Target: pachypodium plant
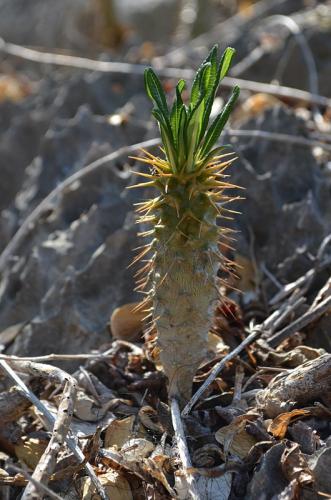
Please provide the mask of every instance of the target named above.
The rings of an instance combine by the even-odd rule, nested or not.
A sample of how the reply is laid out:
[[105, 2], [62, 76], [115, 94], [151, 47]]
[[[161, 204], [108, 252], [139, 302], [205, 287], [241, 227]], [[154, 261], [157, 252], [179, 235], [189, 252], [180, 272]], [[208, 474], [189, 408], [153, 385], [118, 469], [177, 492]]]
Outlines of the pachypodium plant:
[[144, 265], [137, 274], [138, 288], [147, 294], [142, 307], [150, 306], [151, 323], [156, 329], [161, 364], [168, 379], [168, 397], [177, 399], [182, 406], [191, 396], [193, 378], [206, 353], [209, 330], [215, 302], [218, 298], [217, 273], [220, 267], [227, 268], [227, 261], [220, 248], [220, 241], [226, 237], [226, 229], [217, 225], [217, 218], [225, 213], [224, 205], [231, 200], [231, 196], [225, 194], [226, 190], [236, 187], [226, 181], [224, 172], [234, 159], [224, 146], [217, 146], [218, 139], [227, 121], [239, 94], [239, 87], [234, 87], [232, 94], [220, 113], [210, 123], [210, 117], [218, 86], [228, 72], [235, 50], [227, 47], [219, 61], [216, 45], [197, 71], [187, 104], [183, 103], [184, 79], [178, 82], [172, 107], [169, 111], [164, 91], [157, 76], [151, 68], [145, 70], [145, 85], [147, 93], [154, 105], [152, 113], [158, 122], [163, 145], [160, 157], [144, 151], [144, 157], [136, 159], [149, 166], [149, 172], [135, 172], [147, 181], [132, 187], [154, 187], [158, 192], [156, 197], [138, 204], [138, 223], [148, 223], [151, 229], [141, 234], [151, 240], [141, 250], [135, 261], [142, 259]]

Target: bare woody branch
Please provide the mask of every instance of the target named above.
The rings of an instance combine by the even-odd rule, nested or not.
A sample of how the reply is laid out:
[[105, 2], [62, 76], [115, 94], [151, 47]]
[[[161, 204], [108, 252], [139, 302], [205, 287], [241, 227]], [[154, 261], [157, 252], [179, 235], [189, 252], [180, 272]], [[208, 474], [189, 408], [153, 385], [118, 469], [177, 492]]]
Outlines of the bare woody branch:
[[69, 431], [75, 403], [76, 395], [76, 383], [72, 383], [72, 381], [67, 380], [65, 384], [60, 404], [59, 404], [57, 417], [53, 428], [52, 435], [47, 447], [33, 473], [32, 477], [35, 481], [30, 480], [22, 496], [22, 500], [38, 500], [39, 494], [37, 484], [42, 484], [47, 486], [50, 476], [53, 472], [56, 465], [56, 459], [64, 443]]
[[[52, 431], [56, 422], [52, 414], [27, 386], [14, 370], [15, 369], [19, 372], [35, 376], [44, 377], [53, 382], [63, 384], [70, 381], [74, 386], [77, 382], [68, 374], [62, 370], [49, 365], [30, 362], [31, 361], [21, 362], [11, 360], [5, 361], [0, 359], [0, 366], [5, 372], [21, 389], [29, 400], [33, 403], [43, 416], [45, 420], [45, 424], [50, 431]], [[94, 485], [102, 500], [109, 500], [104, 489], [90, 464], [85, 462], [85, 456], [72, 436], [66, 436], [65, 441], [67, 445], [77, 459], [79, 463], [84, 463], [84, 468]]]

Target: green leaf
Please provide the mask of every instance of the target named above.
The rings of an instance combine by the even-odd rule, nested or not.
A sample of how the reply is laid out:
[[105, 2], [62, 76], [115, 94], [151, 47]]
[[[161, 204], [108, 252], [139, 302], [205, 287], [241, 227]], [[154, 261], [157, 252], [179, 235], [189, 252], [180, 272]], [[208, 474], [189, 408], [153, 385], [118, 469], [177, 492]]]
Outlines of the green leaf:
[[230, 47], [228, 47], [224, 52], [222, 56], [219, 68], [219, 82], [225, 77], [228, 72], [229, 69], [232, 61], [232, 59], [236, 52], [234, 48]]
[[204, 99], [201, 99], [197, 106], [192, 112], [187, 122], [186, 130], [188, 149], [188, 168], [190, 169], [193, 164], [193, 157], [196, 150], [198, 146], [198, 138], [199, 138], [204, 108], [205, 102], [204, 104]]
[[206, 69], [206, 67], [210, 67], [209, 73], [210, 77], [214, 79], [217, 75], [217, 45], [215, 45], [209, 53], [206, 59], [202, 63], [199, 68], [194, 79], [192, 86], [190, 100], [190, 105], [191, 109], [194, 109], [198, 102], [201, 96], [202, 85], [202, 78]]
[[221, 112], [215, 119], [208, 131], [199, 155], [201, 158], [207, 155], [217, 141], [227, 121], [235, 103], [239, 95], [240, 91], [239, 87], [235, 86], [233, 90], [230, 98], [225, 106]]
[[184, 80], [179, 81], [176, 87], [176, 94], [170, 113], [168, 107], [166, 97], [159, 79], [151, 68], [146, 69], [144, 76], [147, 95], [152, 101], [154, 105], [153, 114], [159, 124], [162, 139], [167, 158], [174, 171], [184, 168], [192, 169], [206, 161], [211, 154], [215, 154], [218, 149], [213, 147], [224, 127], [239, 93], [239, 88], [235, 87], [233, 94], [224, 108], [207, 131], [211, 112], [217, 89], [221, 80], [225, 77], [230, 67], [235, 50], [229, 47], [224, 52], [218, 64], [218, 48], [215, 44], [197, 71], [192, 86], [189, 106], [184, 105], [181, 94], [185, 86]]
[[187, 137], [186, 139], [187, 121], [187, 115], [186, 108], [184, 105], [181, 109], [181, 111], [179, 120], [178, 135], [178, 164], [180, 168], [184, 164], [187, 157], [188, 150]]
[[158, 78], [152, 69], [148, 68], [144, 73], [145, 83], [146, 90], [148, 95], [155, 105], [155, 109], [159, 112], [153, 116], [158, 117], [162, 114], [163, 120], [157, 118], [160, 124], [166, 131], [170, 141], [174, 145], [174, 141], [170, 121], [168, 108], [166, 100], [165, 95], [160, 82]]
[[178, 142], [179, 138], [178, 137], [180, 118], [182, 109], [184, 106], [181, 96], [181, 94], [185, 86], [185, 80], [180, 80], [176, 87], [176, 98], [175, 98], [170, 117], [171, 127], [173, 132], [174, 142], [176, 147], [178, 148]]
[[153, 68], [149, 68], [145, 70], [144, 75], [145, 86], [147, 94], [150, 98], [157, 106], [165, 117], [169, 117], [169, 112], [164, 92], [161, 85], [160, 81], [157, 76], [152, 69]]
[[213, 87], [210, 91], [207, 99], [203, 117], [202, 122], [199, 140], [200, 143], [204, 135], [208, 126], [210, 116], [216, 92], [221, 81], [227, 73], [231, 64], [233, 56], [235, 55], [235, 49], [228, 47], [224, 52], [221, 59], [218, 69], [215, 70], [217, 74], [213, 80]]
[[159, 123], [161, 136], [163, 143], [169, 162], [175, 167], [177, 163], [176, 152], [174, 145], [172, 131], [170, 126], [167, 122], [159, 109], [154, 108], [152, 111], [152, 114], [156, 119]]

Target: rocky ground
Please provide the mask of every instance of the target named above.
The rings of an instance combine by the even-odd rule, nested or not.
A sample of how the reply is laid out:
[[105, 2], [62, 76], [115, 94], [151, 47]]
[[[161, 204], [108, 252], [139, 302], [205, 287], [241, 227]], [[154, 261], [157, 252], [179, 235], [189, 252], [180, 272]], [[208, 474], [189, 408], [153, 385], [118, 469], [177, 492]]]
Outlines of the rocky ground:
[[[105, 493], [111, 498], [191, 498], [189, 473], [200, 498], [216, 499], [322, 498], [331, 496], [331, 481], [327, 472], [330, 462], [331, 323], [330, 319], [331, 221], [331, 3], [293, 0], [236, 3], [237, 9], [222, 1], [196, 2], [199, 14], [186, 23], [179, 1], [118, 2], [111, 16], [105, 18], [104, 3], [83, 1], [67, 2], [0, 0], [0, 44], [0, 248], [0, 344], [3, 357], [0, 402], [0, 496], [4, 499], [19, 499], [32, 472], [37, 481], [36, 492], [25, 491], [23, 498], [47, 498], [52, 494], [41, 491], [40, 482], [46, 484], [39, 465], [50, 438], [53, 418], [65, 404], [60, 388], [67, 376], [64, 394], [72, 397], [79, 383], [72, 424], [71, 449], [64, 447], [47, 471], [49, 488], [62, 498], [100, 498]], [[166, 396], [165, 381], [157, 363], [142, 340], [140, 318], [131, 305], [141, 299], [133, 290], [132, 249], [139, 245], [133, 207], [139, 194], [125, 188], [135, 182], [129, 155], [136, 152], [133, 145], [157, 138], [159, 132], [150, 117], [150, 104], [145, 96], [141, 68], [150, 62], [159, 68], [170, 97], [176, 81], [166, 68], [195, 68], [215, 41], [238, 49], [232, 76], [251, 82], [251, 88], [242, 84], [241, 100], [223, 140], [234, 148], [239, 158], [230, 171], [233, 183], [245, 187], [244, 199], [232, 207], [242, 212], [230, 223], [238, 232], [232, 257], [240, 266], [239, 279], [223, 291], [229, 302], [217, 308], [208, 357], [196, 376], [194, 391], [205, 381], [213, 367], [255, 331], [258, 336], [225, 366], [184, 421], [193, 469], [183, 472]], [[12, 43], [96, 60], [94, 70], [30, 61], [25, 53], [14, 56]], [[131, 62], [130, 73], [97, 71], [97, 61]], [[42, 405], [31, 404], [11, 378], [10, 366], [37, 396]], [[278, 88], [260, 87], [259, 82], [281, 84]], [[99, 484], [99, 497], [93, 495], [93, 480]], [[68, 429], [69, 422], [61, 422], [61, 429]], [[32, 358], [18, 361], [14, 356]], [[186, 2], [187, 10], [196, 3]], [[228, 92], [226, 84], [220, 99]]]

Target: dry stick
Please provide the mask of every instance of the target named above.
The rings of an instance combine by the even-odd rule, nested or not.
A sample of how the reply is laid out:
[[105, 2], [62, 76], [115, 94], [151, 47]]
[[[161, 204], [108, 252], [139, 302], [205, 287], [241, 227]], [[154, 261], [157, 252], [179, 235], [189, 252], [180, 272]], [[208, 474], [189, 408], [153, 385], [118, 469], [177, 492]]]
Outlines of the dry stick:
[[0, 360], [3, 359], [9, 361], [23, 361], [23, 362], [27, 361], [40, 362], [61, 361], [84, 360], [90, 361], [93, 360], [106, 360], [112, 357], [116, 348], [121, 346], [130, 349], [134, 355], [141, 355], [143, 352], [142, 348], [128, 341], [122, 340], [117, 340], [113, 342], [112, 347], [103, 352], [94, 354], [88, 354], [84, 353], [78, 354], [53, 354], [37, 356], [31, 356], [21, 357], [12, 355], [0, 354]]
[[47, 486], [50, 476], [53, 472], [56, 465], [56, 461], [57, 457], [69, 431], [76, 397], [76, 383], [72, 383], [67, 380], [65, 384], [62, 397], [58, 409], [57, 417], [53, 429], [51, 438], [32, 475], [33, 482], [30, 480], [22, 496], [22, 500], [39, 500], [38, 488], [37, 485], [42, 484]]
[[316, 64], [314, 56], [306, 39], [300, 27], [295, 20], [288, 16], [284, 15], [274, 15], [261, 22], [264, 24], [270, 25], [277, 24], [281, 24], [287, 28], [295, 38], [300, 48], [308, 70], [309, 88], [311, 94], [319, 94], [319, 89], [318, 76]]
[[309, 310], [313, 310], [325, 297], [331, 294], [331, 276], [320, 290], [316, 296]]
[[23, 362], [27, 361], [40, 362], [62, 361], [83, 360], [97, 360], [108, 359], [113, 356], [113, 352], [111, 349], [109, 354], [104, 353], [96, 354], [83, 354], [85, 353], [75, 355], [71, 354], [52, 354], [40, 356], [34, 356], [22, 357], [7, 355], [0, 354], [0, 359], [9, 361], [13, 360], [14, 361]]
[[241, 130], [229, 129], [225, 132], [234, 137], [243, 137], [265, 139], [272, 141], [307, 147], [320, 147], [327, 151], [331, 151], [331, 145], [323, 143], [324, 142], [308, 139], [303, 137], [272, 132], [257, 130]]
[[[37, 50], [6, 42], [0, 38], [0, 51], [5, 53], [41, 64], [49, 64], [93, 71], [124, 74], [133, 74], [142, 75], [145, 69], [145, 65], [121, 62], [101, 61], [80, 57], [60, 54], [50, 53]], [[229, 77], [225, 77], [222, 81], [224, 87], [231, 88], [235, 85], [239, 85], [241, 89], [256, 92], [269, 94], [323, 106], [331, 107], [331, 99], [324, 96], [293, 88], [269, 83], [263, 83], [242, 79]], [[161, 76], [172, 78], [182, 78], [190, 80], [194, 77], [195, 71], [190, 69], [172, 68], [160, 68], [158, 71]]]
[[75, 173], [56, 186], [42, 201], [31, 213], [25, 220], [3, 251], [0, 257], [0, 273], [2, 273], [7, 263], [9, 258], [15, 251], [29, 233], [34, 225], [36, 221], [55, 199], [59, 195], [67, 188], [78, 180], [96, 170], [107, 162], [116, 160], [123, 155], [127, 155], [132, 153], [139, 149], [151, 147], [160, 144], [160, 139], [152, 139], [129, 146], [120, 148], [116, 151], [96, 160]]
[[233, 359], [258, 337], [261, 333], [260, 328], [254, 328], [251, 334], [248, 335], [234, 350], [229, 353], [219, 362], [215, 365], [207, 379], [205, 381], [192, 397], [190, 401], [187, 403], [182, 412], [183, 418], [189, 414], [193, 407], [205, 392], [208, 388], [211, 383], [215, 380], [218, 375], [225, 366], [227, 362]]
[[178, 403], [176, 399], [172, 399], [170, 403], [171, 403], [171, 410], [172, 422], [175, 433], [179, 455], [182, 464], [185, 477], [189, 489], [190, 497], [194, 500], [200, 500], [201, 496], [200, 496], [198, 487], [194, 476], [185, 472], [189, 469], [192, 468], [192, 464], [186, 440], [183, 423], [181, 419], [180, 409]]
[[305, 327], [310, 323], [317, 319], [329, 310], [331, 310], [331, 295], [330, 295], [313, 309], [308, 311], [289, 325], [281, 330], [271, 337], [268, 342], [271, 347], [275, 347], [287, 338], [297, 331]]
[[[16, 370], [36, 376], [44, 376], [51, 380], [62, 383], [70, 380], [73, 378], [62, 370], [51, 366], [29, 362], [22, 363], [15, 360], [9, 362]], [[21, 388], [25, 395], [36, 407], [45, 418], [45, 424], [51, 432], [55, 424], [55, 419], [51, 412], [46, 407], [25, 384], [6, 361], [0, 359], [0, 365], [10, 378]], [[85, 457], [82, 451], [76, 443], [73, 437], [67, 436], [65, 439], [66, 444], [80, 463], [84, 464], [84, 468], [94, 485], [102, 500], [109, 500], [101, 484], [92, 467], [89, 463], [85, 463]]]
[[[254, 24], [254, 30], [258, 26], [262, 25], [275, 24], [279, 23], [284, 25], [289, 30], [300, 47], [308, 69], [309, 89], [312, 94], [318, 94], [318, 77], [315, 60], [307, 41], [299, 25], [290, 16], [282, 15], [275, 15], [263, 20], [257, 24], [259, 25]], [[231, 68], [231, 75], [236, 76], [240, 75], [263, 57], [268, 52], [262, 45], [258, 45], [245, 57]]]
[[[300, 48], [307, 67], [308, 73], [309, 90], [311, 94], [319, 94], [319, 84], [317, 68], [314, 56], [306, 39], [299, 25], [291, 17], [283, 15], [275, 15], [266, 20], [267, 24], [277, 24], [279, 23], [286, 27], [292, 34], [297, 42]], [[317, 106], [314, 103], [313, 108], [313, 114], [316, 125], [318, 126], [323, 123], [323, 118]]]
[[282, 287], [280, 291], [276, 293], [272, 299], [269, 302], [270, 305], [274, 305], [282, 300], [292, 292], [296, 289], [300, 288], [303, 284], [304, 291], [308, 290], [311, 284], [317, 273], [329, 266], [331, 263], [331, 258], [326, 258], [322, 261], [325, 251], [327, 247], [331, 241], [331, 234], [328, 234], [322, 241], [315, 257], [314, 267], [310, 269], [302, 276], [293, 282], [287, 284]]
[[282, 305], [279, 309], [275, 311], [260, 325], [254, 325], [250, 327], [250, 333], [237, 347], [218, 362], [213, 368], [209, 376], [192, 397], [190, 401], [187, 403], [182, 412], [183, 417], [187, 416], [197, 402], [216, 378], [228, 362], [232, 360], [239, 354], [250, 344], [265, 332], [273, 332], [277, 321], [281, 317], [284, 321], [284, 313], [289, 314], [293, 309], [296, 304], [296, 301], [292, 306], [292, 308], [288, 308], [289, 304], [293, 301], [293, 297], [290, 297], [290, 299]]
[[[25, 470], [11, 464], [11, 468], [16, 472], [21, 474], [29, 481], [35, 485], [36, 491], [40, 491], [41, 493], [46, 494], [51, 498], [55, 500], [62, 500], [62, 498], [46, 486], [44, 484], [40, 483], [35, 479], [26, 471]], [[40, 495], [34, 498], [40, 499]]]

